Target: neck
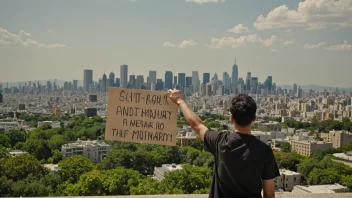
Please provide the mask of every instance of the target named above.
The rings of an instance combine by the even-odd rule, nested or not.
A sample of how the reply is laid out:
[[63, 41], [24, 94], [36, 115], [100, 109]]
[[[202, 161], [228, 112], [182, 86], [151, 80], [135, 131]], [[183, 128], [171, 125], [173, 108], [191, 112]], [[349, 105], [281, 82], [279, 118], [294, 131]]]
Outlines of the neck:
[[246, 134], [250, 135], [251, 133], [251, 126], [246, 126], [244, 127], [240, 126], [236, 126], [235, 124], [235, 129], [236, 129], [238, 133]]

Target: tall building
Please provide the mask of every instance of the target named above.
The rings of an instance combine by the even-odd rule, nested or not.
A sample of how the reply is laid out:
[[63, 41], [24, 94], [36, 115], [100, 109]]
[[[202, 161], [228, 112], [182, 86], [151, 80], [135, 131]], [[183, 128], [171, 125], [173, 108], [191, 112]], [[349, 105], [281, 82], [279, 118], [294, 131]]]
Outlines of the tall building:
[[246, 89], [249, 90], [251, 89], [251, 72], [249, 72], [247, 73], [246, 82]]
[[178, 79], [177, 76], [174, 76], [173, 79], [173, 85], [175, 88], [178, 83]]
[[120, 67], [120, 87], [122, 88], [126, 88], [128, 83], [128, 65], [123, 65], [121, 66]]
[[297, 94], [297, 90], [298, 90], [297, 84], [294, 84], [293, 87], [293, 94], [296, 95]]
[[112, 71], [109, 75], [109, 80], [107, 81], [109, 81], [108, 85], [110, 85], [107, 87], [114, 87], [115, 81], [115, 75]]
[[251, 80], [252, 84], [251, 82], [252, 86], [251, 84], [251, 93], [254, 94], [258, 94], [258, 89], [257, 91], [258, 87], [258, 77], [252, 77]]
[[188, 87], [192, 87], [193, 83], [192, 85], [192, 77], [186, 77], [186, 85], [184, 86]]
[[116, 87], [120, 87], [120, 78], [116, 78]]
[[223, 75], [223, 84], [225, 92], [226, 93], [228, 92], [225, 90], [230, 90], [231, 88], [230, 76], [229, 75], [227, 72], [224, 72]]
[[73, 80], [73, 91], [77, 91], [78, 89], [78, 80]]
[[186, 84], [186, 74], [184, 73], [179, 73], [178, 76], [178, 84], [182, 85], [183, 86], [187, 85]]
[[157, 83], [157, 72], [155, 71], [149, 71], [149, 82], [152, 83]]
[[[155, 86], [155, 90], [158, 91], [163, 91], [164, 89], [164, 81], [163, 83], [162, 79], [157, 79], [157, 82]], [[172, 82], [171, 84], [171, 88], [169, 89], [172, 89]], [[171, 74], [171, 80], [172, 78], [172, 72]], [[165, 84], [166, 86], [166, 83]]]
[[104, 72], [102, 79], [101, 88], [101, 92], [105, 93], [106, 91], [107, 93], [107, 88], [108, 82], [106, 74]]
[[210, 82], [210, 73], [203, 73], [203, 84], [205, 84], [205, 85]]
[[235, 63], [232, 68], [232, 77], [231, 75], [232, 83], [231, 81], [232, 87], [235, 87], [238, 82], [238, 67], [236, 63], [236, 59], [235, 58]]
[[93, 86], [93, 70], [86, 70], [88, 69], [84, 70], [83, 88], [83, 90], [84, 92], [88, 92]]
[[200, 88], [200, 84], [198, 71], [192, 71], [192, 82], [193, 92], [198, 92]]
[[292, 141], [291, 145], [292, 151], [296, 152], [301, 155], [308, 156], [315, 152], [327, 150], [333, 148], [333, 144], [331, 143], [322, 142], [312, 141]]
[[3, 96], [1, 88], [0, 91], [0, 103], [3, 103]]
[[136, 80], [136, 89], [143, 89], [144, 83], [144, 76], [142, 75], [137, 75]]
[[268, 76], [267, 79], [267, 87], [270, 92], [271, 90], [272, 92], [273, 88], [272, 76]]
[[170, 90], [168, 89], [173, 89], [173, 73], [170, 71], [166, 71], [165, 74], [165, 89]]
[[135, 75], [130, 75], [129, 77], [129, 81], [127, 87], [128, 88], [130, 88], [135, 89], [136, 87], [136, 79]]
[[207, 83], [206, 86], [206, 96], [212, 96], [212, 87], [211, 83]]

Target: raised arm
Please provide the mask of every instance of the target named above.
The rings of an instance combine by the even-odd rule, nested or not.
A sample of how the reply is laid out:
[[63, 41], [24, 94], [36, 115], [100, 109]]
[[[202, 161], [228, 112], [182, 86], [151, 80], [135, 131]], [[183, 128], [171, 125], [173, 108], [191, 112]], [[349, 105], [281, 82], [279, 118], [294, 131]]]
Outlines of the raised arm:
[[208, 129], [203, 123], [202, 121], [197, 114], [192, 111], [188, 106], [185, 101], [182, 94], [179, 90], [177, 90], [173, 89], [175, 90], [170, 90], [169, 89], [168, 94], [172, 102], [176, 103], [180, 108], [184, 116], [188, 123], [192, 128], [199, 136], [202, 141], [204, 141], [204, 135], [205, 133]]

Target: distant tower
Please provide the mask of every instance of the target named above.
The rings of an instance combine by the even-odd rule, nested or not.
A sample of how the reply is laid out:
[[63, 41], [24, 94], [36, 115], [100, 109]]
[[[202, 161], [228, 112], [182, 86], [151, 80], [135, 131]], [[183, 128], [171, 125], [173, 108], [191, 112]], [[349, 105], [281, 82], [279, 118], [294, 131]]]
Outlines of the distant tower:
[[109, 86], [107, 87], [114, 87], [115, 81], [115, 75], [112, 71], [109, 75], [109, 84], [108, 82]]
[[203, 84], [205, 84], [205, 85], [210, 82], [210, 73], [203, 73]]
[[102, 78], [102, 83], [101, 88], [102, 86], [102, 92], [105, 92], [103, 93], [107, 92], [107, 87], [108, 83], [106, 74], [104, 73], [103, 77]]
[[88, 69], [84, 70], [83, 88], [84, 92], [88, 92], [89, 91], [89, 87], [90, 89], [93, 85], [93, 70], [86, 70]]
[[192, 71], [192, 82], [193, 92], [198, 92], [199, 90], [199, 88], [200, 84], [198, 71]]
[[184, 73], [179, 73], [178, 76], [178, 84], [182, 85], [183, 86], [187, 85], [186, 84], [186, 74]]
[[235, 62], [232, 68], [232, 78], [231, 76], [232, 82], [231, 81], [232, 87], [235, 87], [238, 82], [238, 67], [236, 63], [236, 59], [235, 58]]
[[[170, 71], [166, 71], [165, 74], [165, 89], [173, 89], [173, 73]], [[161, 82], [162, 81], [159, 81], [159, 85]], [[159, 86], [158, 88], [160, 88]]]
[[120, 67], [120, 87], [122, 88], [126, 88], [128, 83], [128, 65], [123, 65], [121, 66]]

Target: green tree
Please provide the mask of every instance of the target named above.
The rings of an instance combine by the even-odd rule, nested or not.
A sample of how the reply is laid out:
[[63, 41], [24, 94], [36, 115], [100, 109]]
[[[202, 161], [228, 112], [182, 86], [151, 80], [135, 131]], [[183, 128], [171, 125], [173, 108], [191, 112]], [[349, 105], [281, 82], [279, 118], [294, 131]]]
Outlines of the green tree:
[[7, 134], [10, 140], [11, 144], [12, 148], [13, 147], [19, 142], [25, 142], [26, 140], [26, 132], [22, 130], [12, 130]]
[[350, 190], [351, 192], [352, 190], [352, 175], [344, 175], [346, 176], [342, 176], [341, 180], [342, 184], [343, 185], [347, 186]]
[[122, 166], [128, 168], [132, 168], [132, 151], [125, 149], [121, 149], [119, 150], [111, 150], [107, 156], [108, 157], [105, 157], [100, 165], [101, 168], [104, 169], [108, 170], [109, 169], [114, 169], [120, 166]]
[[291, 144], [287, 142], [284, 142], [280, 145], [281, 151], [286, 152], [291, 152]]
[[3, 158], [7, 158], [9, 156], [9, 152], [6, 148], [1, 145], [0, 146], [0, 159]]
[[208, 174], [208, 170], [204, 167], [196, 167], [189, 165], [182, 165], [183, 169], [182, 170], [178, 170], [166, 173], [165, 178], [162, 182], [162, 187], [164, 192], [168, 194], [191, 194], [198, 190], [209, 188], [211, 180]]
[[61, 152], [58, 150], [54, 150], [52, 151], [52, 155], [48, 160], [48, 162], [51, 163], [56, 164], [61, 161], [63, 156]]
[[311, 185], [315, 185], [332, 184], [337, 183], [340, 181], [341, 177], [338, 172], [334, 169], [332, 168], [322, 169], [314, 168], [309, 174], [307, 182]]
[[16, 197], [24, 196], [25, 197], [44, 197], [49, 195], [49, 191], [47, 187], [43, 184], [38, 181], [34, 181], [27, 183], [23, 181], [18, 181], [12, 185], [12, 195]]
[[187, 146], [189, 147], [184, 147], [179, 150], [181, 150], [182, 158], [182, 163], [194, 164], [193, 163], [193, 162], [201, 153], [200, 151], [192, 147]]
[[10, 139], [7, 135], [3, 134], [0, 134], [0, 145], [4, 146], [5, 147], [9, 148], [11, 147], [11, 143]]
[[147, 177], [148, 178], [140, 179], [137, 186], [132, 186], [130, 190], [130, 194], [133, 195], [155, 195], [162, 194], [161, 189], [161, 183], [158, 181], [154, 179]]
[[52, 136], [50, 140], [48, 141], [48, 145], [50, 149], [55, 150], [60, 150], [62, 145], [66, 144], [67, 142], [64, 137], [63, 135], [57, 134], [53, 136]]
[[51, 150], [48, 145], [48, 143], [46, 140], [40, 139], [29, 139], [24, 143], [23, 148], [24, 150], [33, 155], [39, 160], [44, 160], [48, 159], [51, 155]]
[[24, 179], [30, 174], [36, 177], [36, 178], [40, 178], [44, 176], [48, 171], [45, 170], [45, 169], [39, 162], [35, 157], [29, 154], [25, 154], [17, 156], [6, 159], [0, 169], [1, 173], [0, 175], [6, 175], [7, 178], [16, 181]]
[[189, 146], [193, 147], [194, 148], [200, 150], [198, 151], [202, 151], [204, 148], [204, 144], [202, 140], [198, 137], [193, 141], [191, 142]]
[[95, 167], [90, 161], [88, 158], [82, 156], [76, 155], [68, 158], [64, 160], [59, 162], [58, 165], [60, 168], [60, 174], [63, 181], [68, 181], [72, 183], [74, 183], [78, 181], [80, 176], [85, 173], [93, 170]]

